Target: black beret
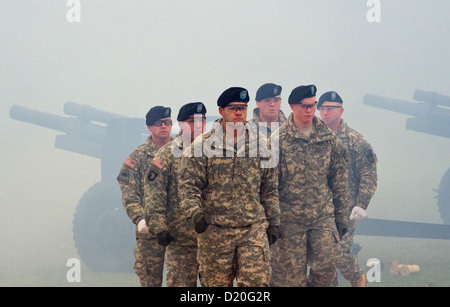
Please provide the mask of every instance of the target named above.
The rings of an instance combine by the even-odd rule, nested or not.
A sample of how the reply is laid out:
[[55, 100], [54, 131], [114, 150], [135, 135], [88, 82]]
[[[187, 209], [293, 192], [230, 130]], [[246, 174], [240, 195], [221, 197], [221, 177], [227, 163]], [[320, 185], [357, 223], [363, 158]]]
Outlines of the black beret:
[[320, 98], [318, 102], [318, 108], [325, 102], [335, 102], [343, 104], [343, 101], [339, 95], [339, 94], [334, 91], [331, 91], [324, 93]]
[[170, 107], [156, 106], [152, 108], [151, 108], [146, 115], [146, 125], [149, 126], [153, 125], [154, 123], [162, 118], [170, 117], [171, 115], [171, 111]]
[[217, 104], [218, 106], [223, 108], [227, 106], [229, 103], [234, 102], [243, 102], [248, 103], [249, 99], [248, 91], [244, 88], [238, 87], [231, 87], [223, 92], [218, 99]]
[[259, 88], [256, 93], [256, 101], [260, 101], [267, 98], [271, 98], [277, 96], [281, 94], [282, 88], [280, 85], [278, 85], [271, 83], [266, 83]]
[[177, 117], [177, 121], [184, 121], [190, 117], [188, 116], [191, 116], [197, 114], [206, 114], [207, 111], [205, 105], [201, 102], [193, 102], [183, 105], [180, 109]]
[[313, 97], [316, 95], [317, 89], [315, 85], [308, 85], [306, 86], [300, 86], [293, 89], [289, 97], [288, 102], [290, 104], [299, 104], [302, 99], [307, 98]]

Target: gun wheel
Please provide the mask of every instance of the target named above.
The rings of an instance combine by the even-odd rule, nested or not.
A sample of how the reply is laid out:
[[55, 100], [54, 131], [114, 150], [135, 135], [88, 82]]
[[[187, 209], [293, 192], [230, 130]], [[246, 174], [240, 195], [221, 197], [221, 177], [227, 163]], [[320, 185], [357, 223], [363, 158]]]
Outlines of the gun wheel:
[[91, 271], [100, 272], [118, 272], [133, 271], [134, 256], [133, 255], [133, 248], [135, 243], [134, 228], [127, 215], [121, 203], [121, 194], [119, 186], [116, 182], [101, 181], [92, 186], [81, 198], [74, 215], [73, 226], [73, 236], [78, 253], [84, 263]]

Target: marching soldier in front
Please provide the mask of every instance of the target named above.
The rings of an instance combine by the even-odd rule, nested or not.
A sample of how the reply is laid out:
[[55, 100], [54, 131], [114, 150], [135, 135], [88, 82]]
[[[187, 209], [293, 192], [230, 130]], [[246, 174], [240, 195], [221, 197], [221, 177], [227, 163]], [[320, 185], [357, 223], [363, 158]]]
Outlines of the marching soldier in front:
[[271, 274], [269, 244], [275, 242], [278, 237], [279, 216], [277, 167], [264, 167], [268, 155], [251, 154], [250, 140], [255, 132], [245, 127], [249, 97], [247, 90], [239, 87], [233, 87], [224, 91], [220, 96], [217, 103], [222, 118], [214, 123], [213, 129], [195, 140], [191, 147], [184, 151], [180, 166], [180, 197], [188, 217], [192, 222], [194, 229], [198, 234], [198, 250], [199, 273], [202, 286], [211, 287], [223, 287], [232, 286], [235, 277], [237, 286], [250, 286], [255, 287], [268, 286]]

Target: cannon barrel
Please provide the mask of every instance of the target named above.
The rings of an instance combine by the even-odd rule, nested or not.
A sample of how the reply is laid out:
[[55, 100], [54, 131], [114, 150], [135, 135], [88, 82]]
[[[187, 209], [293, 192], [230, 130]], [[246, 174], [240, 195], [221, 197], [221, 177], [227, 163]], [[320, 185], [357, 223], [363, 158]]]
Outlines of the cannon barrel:
[[64, 132], [70, 131], [74, 124], [74, 119], [70, 119], [60, 116], [39, 111], [16, 105], [13, 105], [10, 110], [10, 118], [21, 121], [26, 122], [40, 126], [59, 131]]
[[414, 93], [413, 98], [418, 101], [428, 102], [437, 105], [441, 105], [445, 106], [450, 107], [450, 96], [443, 95], [436, 92], [426, 91], [421, 90], [417, 89]]
[[106, 133], [106, 128], [103, 126], [91, 123], [75, 118], [65, 117], [43, 112], [20, 106], [15, 105], [10, 108], [10, 117], [17, 120], [59, 131], [64, 132], [69, 135], [75, 135], [80, 138], [95, 142], [102, 142]]
[[106, 123], [112, 120], [119, 119], [123, 119], [127, 118], [127, 117], [113, 113], [99, 110], [88, 105], [79, 104], [72, 102], [66, 102], [64, 106], [64, 113], [68, 115], [75, 116], [87, 120], [99, 122]]
[[420, 118], [425, 118], [445, 124], [450, 124], [450, 110], [444, 107], [440, 107], [435, 105], [421, 102], [417, 103], [388, 98], [375, 95], [367, 94], [364, 98], [364, 104], [375, 107], [413, 116]]

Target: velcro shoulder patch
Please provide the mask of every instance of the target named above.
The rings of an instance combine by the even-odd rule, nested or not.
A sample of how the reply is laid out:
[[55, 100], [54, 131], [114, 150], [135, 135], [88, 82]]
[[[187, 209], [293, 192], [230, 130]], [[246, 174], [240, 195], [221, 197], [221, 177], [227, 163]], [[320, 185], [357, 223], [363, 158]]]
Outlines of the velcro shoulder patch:
[[153, 160], [153, 165], [154, 165], [160, 169], [163, 169], [164, 168], [166, 164], [161, 160], [158, 158], [157, 158]]
[[191, 152], [190, 147], [188, 147], [183, 151], [182, 155], [185, 157], [189, 157]]
[[124, 165], [125, 165], [133, 169], [134, 169], [134, 168], [137, 164], [138, 163], [134, 160], [130, 158], [127, 158], [124, 163]]

